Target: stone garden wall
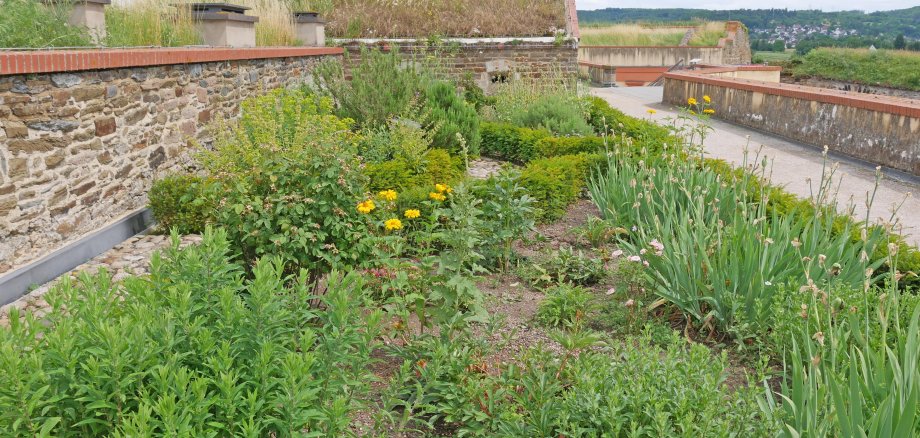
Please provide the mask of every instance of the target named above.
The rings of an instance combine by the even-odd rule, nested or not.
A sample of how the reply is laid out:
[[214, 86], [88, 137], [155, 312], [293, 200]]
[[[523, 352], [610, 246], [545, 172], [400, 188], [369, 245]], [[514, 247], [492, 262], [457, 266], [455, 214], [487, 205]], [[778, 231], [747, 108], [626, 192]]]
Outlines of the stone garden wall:
[[345, 60], [346, 70], [360, 61], [361, 47], [376, 47], [388, 50], [396, 50], [408, 60], [430, 57], [436, 57], [442, 68], [451, 76], [459, 79], [468, 73], [480, 87], [488, 92], [494, 83], [524, 77], [539, 77], [555, 74], [574, 75], [577, 71], [577, 42], [573, 39], [557, 41], [552, 38], [528, 38], [524, 39], [496, 38], [494, 39], [457, 39], [431, 44], [415, 40], [357, 40], [341, 41], [347, 52]]
[[325, 57], [342, 55], [341, 48], [282, 48], [230, 49], [210, 48], [206, 49], [155, 49], [0, 53], [0, 274], [43, 256], [146, 205], [146, 194], [154, 177], [187, 163], [192, 143], [208, 140], [207, 125], [214, 118], [236, 116], [241, 99], [304, 80], [314, 64]]
[[726, 75], [733, 69], [756, 69], [770, 67], [740, 66], [665, 73], [663, 102], [684, 107], [689, 97], [699, 99], [704, 95], [710, 96], [717, 118], [788, 138], [820, 148], [826, 146], [831, 150], [857, 159], [914, 175], [920, 177], [920, 101], [907, 99], [787, 84], [732, 78]]

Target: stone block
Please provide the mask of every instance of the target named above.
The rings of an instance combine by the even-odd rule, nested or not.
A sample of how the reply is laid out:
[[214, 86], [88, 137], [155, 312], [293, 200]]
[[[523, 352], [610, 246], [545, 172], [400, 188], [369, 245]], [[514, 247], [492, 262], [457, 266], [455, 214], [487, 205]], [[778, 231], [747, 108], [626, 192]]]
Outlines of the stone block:
[[96, 136], [101, 137], [106, 136], [115, 132], [117, 125], [115, 118], [111, 117], [105, 118], [99, 118], [94, 121], [95, 131]]

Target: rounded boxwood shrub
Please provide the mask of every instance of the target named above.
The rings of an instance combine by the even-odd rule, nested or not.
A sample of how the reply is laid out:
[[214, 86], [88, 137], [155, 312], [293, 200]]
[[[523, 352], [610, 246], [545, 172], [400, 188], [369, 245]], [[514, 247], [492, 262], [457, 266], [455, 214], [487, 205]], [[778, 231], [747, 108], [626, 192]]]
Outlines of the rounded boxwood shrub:
[[548, 137], [540, 139], [535, 146], [535, 156], [541, 158], [545, 158], [564, 155], [572, 155], [582, 153], [598, 153], [604, 151], [605, 145], [603, 138], [595, 136], [587, 136], [585, 137]]
[[528, 164], [521, 173], [520, 182], [534, 199], [539, 210], [537, 215], [538, 221], [547, 222], [556, 220], [564, 216], [567, 208], [577, 200], [583, 189], [588, 172], [602, 160], [603, 156], [599, 154], [580, 154], [554, 157], [535, 160]]
[[462, 174], [458, 157], [453, 157], [446, 151], [442, 149], [431, 149], [422, 156], [423, 170], [419, 171], [414, 170], [412, 166], [403, 159], [396, 159], [378, 163], [370, 163], [365, 166], [364, 172], [369, 178], [369, 189], [373, 192], [391, 189], [401, 189], [419, 186], [431, 186], [437, 183], [451, 183], [459, 179]]

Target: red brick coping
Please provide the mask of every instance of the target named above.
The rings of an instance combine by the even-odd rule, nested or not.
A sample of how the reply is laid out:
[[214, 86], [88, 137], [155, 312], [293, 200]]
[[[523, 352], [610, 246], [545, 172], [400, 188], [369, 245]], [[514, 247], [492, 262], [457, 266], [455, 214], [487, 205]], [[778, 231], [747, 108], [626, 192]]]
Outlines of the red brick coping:
[[741, 79], [712, 77], [707, 75], [740, 70], [762, 70], [765, 66], [734, 66], [730, 67], [709, 68], [690, 71], [677, 71], [664, 74], [664, 78], [723, 87], [733, 89], [756, 92], [832, 104], [841, 105], [916, 118], [920, 118], [920, 101], [916, 100], [836, 90], [823, 88]]
[[330, 55], [341, 55], [344, 49], [333, 47], [270, 47], [248, 48], [198, 48], [149, 48], [127, 49], [73, 50], [23, 51], [0, 52], [0, 75], [51, 73], [87, 70], [108, 69], [211, 62]]

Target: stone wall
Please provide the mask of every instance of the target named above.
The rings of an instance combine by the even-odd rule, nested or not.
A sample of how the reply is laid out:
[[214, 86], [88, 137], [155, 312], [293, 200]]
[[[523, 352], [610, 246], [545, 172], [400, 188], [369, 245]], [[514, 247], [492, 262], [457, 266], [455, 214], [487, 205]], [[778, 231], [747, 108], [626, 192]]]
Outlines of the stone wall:
[[752, 60], [752, 53], [747, 29], [742, 23], [735, 21], [728, 21], [726, 25], [727, 38], [720, 42], [720, 46], [724, 46], [723, 63], [730, 65], [744, 65], [751, 64]]
[[341, 42], [347, 53], [345, 57], [346, 71], [360, 61], [361, 47], [375, 47], [387, 50], [396, 50], [408, 60], [418, 57], [436, 55], [440, 63], [450, 76], [460, 78], [469, 73], [480, 87], [489, 92], [493, 83], [523, 77], [538, 77], [554, 74], [574, 75], [577, 71], [577, 56], [576, 41], [568, 40], [557, 43], [550, 38], [507, 39], [460, 39], [448, 41], [435, 46], [420, 43], [415, 40], [354, 40]]
[[828, 146], [832, 150], [857, 159], [920, 176], [920, 101], [870, 95], [794, 85], [712, 77], [704, 69], [696, 72], [674, 72], [665, 74], [663, 99], [665, 103], [684, 106], [689, 97], [710, 96], [718, 118], [795, 140], [818, 147]]
[[208, 139], [206, 126], [213, 118], [236, 116], [241, 99], [303, 80], [317, 61], [326, 56], [339, 56], [341, 49], [317, 48], [289, 48], [281, 49], [163, 49], [80, 52], [47, 52], [0, 54], [0, 252], [0, 274], [38, 258], [147, 204], [146, 194], [154, 177], [186, 163], [192, 142]]

